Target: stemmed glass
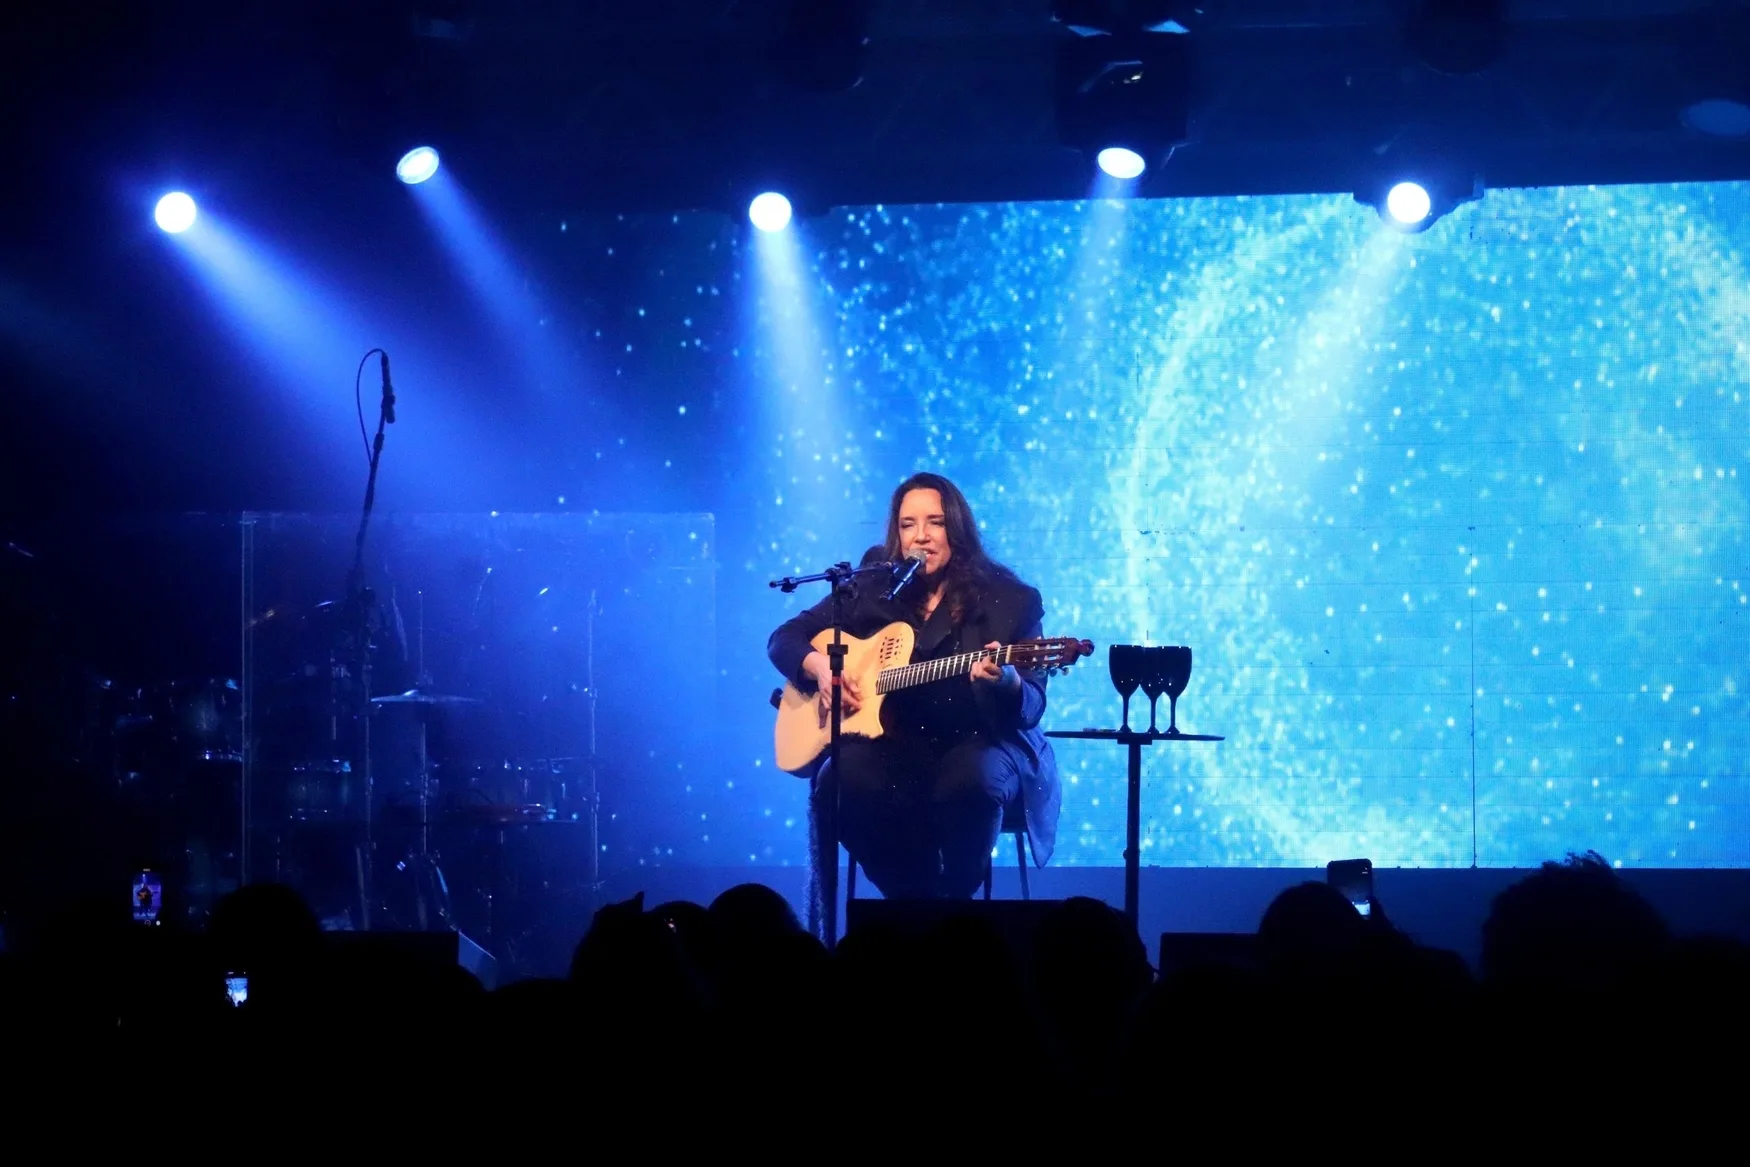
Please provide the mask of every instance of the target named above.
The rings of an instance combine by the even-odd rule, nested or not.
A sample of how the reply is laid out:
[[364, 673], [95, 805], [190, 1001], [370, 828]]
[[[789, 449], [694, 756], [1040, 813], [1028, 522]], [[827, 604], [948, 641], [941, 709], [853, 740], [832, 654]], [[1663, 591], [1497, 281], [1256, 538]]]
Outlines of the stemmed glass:
[[1159, 696], [1166, 691], [1167, 677], [1167, 653], [1172, 650], [1162, 647], [1149, 647], [1140, 650], [1144, 658], [1142, 685], [1143, 692], [1150, 698], [1150, 721], [1148, 733], [1153, 734], [1158, 732], [1156, 722], [1156, 708]]
[[1129, 700], [1142, 682], [1144, 670], [1143, 650], [1140, 646], [1115, 644], [1109, 647], [1108, 663], [1112, 682], [1124, 701], [1122, 732], [1130, 732], [1128, 721], [1128, 710]]
[[1170, 699], [1170, 723], [1167, 734], [1179, 734], [1176, 722], [1176, 703], [1187, 687], [1193, 664], [1193, 650], [1188, 646], [1172, 646], [1158, 650], [1162, 654], [1164, 669], [1164, 690]]

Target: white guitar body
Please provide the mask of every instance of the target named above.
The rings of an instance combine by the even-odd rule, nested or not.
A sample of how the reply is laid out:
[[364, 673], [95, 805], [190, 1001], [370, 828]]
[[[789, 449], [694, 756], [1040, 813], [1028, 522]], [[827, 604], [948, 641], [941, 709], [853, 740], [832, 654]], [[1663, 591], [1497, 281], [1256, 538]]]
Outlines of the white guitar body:
[[[841, 734], [874, 738], [882, 736], [881, 711], [885, 696], [877, 691], [880, 671], [909, 663], [915, 640], [913, 627], [897, 621], [866, 640], [843, 634], [842, 641], [846, 648], [845, 674], [856, 681], [863, 703], [855, 714], [841, 719]], [[778, 768], [801, 777], [813, 774], [830, 747], [830, 710], [817, 695], [805, 695], [792, 684], [786, 684], [779, 703], [775, 731], [775, 752]], [[831, 629], [818, 634], [811, 642], [815, 649], [825, 653], [832, 640]]]
[[[1048, 638], [977, 650], [911, 664], [915, 638], [912, 626], [896, 621], [866, 640], [843, 635], [846, 652], [844, 671], [856, 684], [862, 703], [856, 714], [841, 719], [841, 734], [879, 739], [883, 734], [881, 714], [885, 696], [898, 690], [969, 673], [980, 660], [1053, 674], [1094, 651], [1092, 641], [1067, 638]], [[786, 684], [779, 698], [775, 734], [775, 758], [780, 769], [799, 776], [812, 776], [830, 747], [830, 708], [815, 695], [804, 695], [793, 684]], [[830, 629], [815, 636], [810, 644], [825, 653], [833, 638]]]

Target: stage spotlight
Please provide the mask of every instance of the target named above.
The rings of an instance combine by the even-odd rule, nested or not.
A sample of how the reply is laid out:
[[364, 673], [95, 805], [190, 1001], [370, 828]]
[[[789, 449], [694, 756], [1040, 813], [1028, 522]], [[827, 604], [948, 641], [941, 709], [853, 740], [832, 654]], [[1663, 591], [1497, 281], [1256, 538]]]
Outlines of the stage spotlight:
[[792, 205], [784, 195], [773, 192], [766, 192], [755, 197], [750, 204], [748, 214], [754, 226], [764, 232], [781, 232], [790, 223], [792, 216]]
[[1429, 216], [1432, 210], [1432, 199], [1425, 188], [1414, 182], [1399, 182], [1389, 190], [1385, 203], [1386, 212], [1396, 224], [1406, 227], [1412, 227], [1422, 224]]
[[1058, 134], [1062, 144], [1095, 161], [1103, 175], [1122, 181], [1139, 180], [1150, 167], [1161, 167], [1176, 147], [1189, 139], [1190, 53], [1187, 37], [1144, 32], [1125, 36], [1074, 37], [1060, 42], [1056, 49], [1055, 105]]
[[[1357, 201], [1374, 209], [1386, 225], [1402, 234], [1415, 234], [1427, 231], [1442, 218], [1466, 204], [1481, 199], [1486, 191], [1480, 176], [1460, 177], [1463, 172], [1448, 162], [1416, 165], [1404, 164], [1395, 176], [1381, 178], [1357, 191], [1355, 197]], [[1413, 180], [1403, 177], [1405, 169], [1416, 176]]]
[[434, 148], [427, 146], [420, 146], [406, 152], [396, 164], [396, 175], [404, 184], [415, 185], [425, 182], [437, 172], [440, 162], [439, 154]]
[[164, 231], [171, 234], [180, 234], [191, 228], [197, 217], [197, 205], [189, 194], [178, 191], [165, 194], [156, 204], [154, 214], [155, 223]]
[[1118, 180], [1132, 180], [1141, 176], [1146, 168], [1146, 162], [1142, 155], [1133, 150], [1123, 147], [1107, 147], [1099, 151], [1097, 158], [1098, 167], [1107, 175]]

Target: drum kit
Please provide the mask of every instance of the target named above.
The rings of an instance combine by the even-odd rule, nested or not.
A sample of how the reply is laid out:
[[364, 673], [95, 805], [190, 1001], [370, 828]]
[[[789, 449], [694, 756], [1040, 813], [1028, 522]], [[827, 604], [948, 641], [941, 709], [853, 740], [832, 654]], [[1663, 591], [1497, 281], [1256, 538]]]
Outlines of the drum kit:
[[504, 701], [436, 690], [422, 669], [379, 669], [382, 679], [424, 682], [416, 687], [365, 695], [346, 643], [323, 633], [334, 613], [325, 609], [276, 650], [258, 657], [254, 686], [233, 678], [166, 681], [131, 688], [105, 681], [101, 687], [102, 754], [118, 788], [152, 835], [141, 851], [182, 884], [196, 913], [238, 882], [279, 881], [300, 890], [329, 928], [461, 929], [499, 955], [530, 940], [553, 896], [570, 896], [590, 911], [598, 878], [594, 679], [568, 690], [567, 737], [579, 747], [560, 757], [522, 757], [502, 749], [517, 738], [500, 730], [520, 718]]
[[84, 570], [86, 545], [76, 540], [54, 557], [0, 542], [0, 618], [17, 631], [0, 673], [13, 697], [0, 711], [0, 742], [14, 761], [0, 789], [10, 805], [32, 808], [13, 816], [6, 857], [50, 887], [109, 884], [108, 867], [150, 869], [197, 923], [225, 893], [244, 883], [275, 881], [299, 890], [328, 927], [358, 929], [459, 929], [523, 973], [561, 970], [593, 907], [599, 882], [594, 590], [578, 586], [564, 637], [526, 634], [560, 630], [480, 583], [468, 559], [469, 583], [449, 588], [442, 558], [430, 552], [404, 573], [434, 582], [429, 627], [425, 591], [408, 589], [405, 623], [391, 583], [381, 597], [349, 577], [344, 601], [314, 602], [328, 592], [326, 564], [284, 553], [269, 573], [275, 602], [257, 603], [254, 567], [245, 568], [242, 661], [228, 669], [238, 641], [205, 604], [169, 604], [150, 636], [136, 634], [139, 621], [157, 618], [160, 593]]
[[90, 713], [103, 730], [78, 752], [112, 782], [122, 809], [124, 837], [139, 863], [171, 874], [189, 911], [200, 914], [237, 882], [238, 773], [243, 759], [240, 686], [234, 678], [200, 678], [127, 686], [106, 678], [92, 681]]
[[[350, 717], [342, 693], [329, 722], [338, 730], [320, 751], [251, 758], [254, 832], [263, 842], [268, 870], [255, 876], [297, 885], [334, 926], [415, 930], [462, 929], [501, 957], [538, 926], [541, 905], [527, 902], [526, 885], [552, 891], [556, 880], [541, 872], [543, 846], [529, 837], [534, 830], [566, 835], [558, 847], [586, 859], [571, 890], [592, 901], [596, 880], [596, 771], [592, 756], [556, 758], [481, 757], [471, 743], [492, 739], [493, 704], [484, 699], [425, 688], [371, 695], [364, 715]], [[265, 693], [261, 720], [270, 721], [276, 694]], [[370, 723], [364, 733], [343, 733], [350, 720]], [[589, 742], [593, 748], [593, 690], [589, 690]]]

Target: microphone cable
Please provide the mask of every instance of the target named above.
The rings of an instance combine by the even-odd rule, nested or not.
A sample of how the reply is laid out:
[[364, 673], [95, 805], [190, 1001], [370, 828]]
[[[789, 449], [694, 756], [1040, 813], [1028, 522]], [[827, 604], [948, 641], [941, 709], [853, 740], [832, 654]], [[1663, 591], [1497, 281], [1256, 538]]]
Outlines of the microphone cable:
[[355, 404], [361, 436], [368, 464], [373, 461], [371, 443], [362, 408], [362, 375], [363, 369], [373, 355], [387, 356], [386, 351], [377, 346], [364, 352], [355, 374]]

